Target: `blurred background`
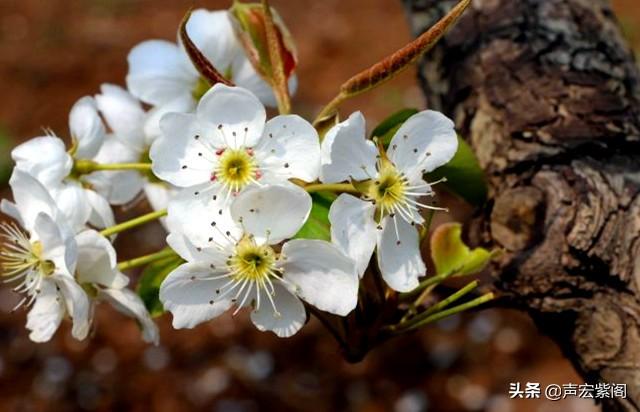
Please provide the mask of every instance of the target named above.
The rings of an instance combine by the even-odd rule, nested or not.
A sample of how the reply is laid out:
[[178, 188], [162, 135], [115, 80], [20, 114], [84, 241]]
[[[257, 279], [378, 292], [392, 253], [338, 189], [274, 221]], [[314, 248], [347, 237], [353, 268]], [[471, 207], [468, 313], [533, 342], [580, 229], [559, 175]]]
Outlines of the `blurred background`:
[[[583, 383], [552, 341], [540, 335], [529, 319], [518, 312], [493, 309], [447, 319], [422, 332], [392, 341], [370, 354], [363, 362], [354, 365], [344, 362], [330, 336], [313, 320], [295, 337], [285, 340], [255, 330], [244, 315], [226, 316], [192, 330], [173, 331], [168, 314], [158, 319], [161, 331], [161, 345], [153, 348], [142, 343], [136, 324], [105, 306], [98, 308], [94, 338], [80, 343], [71, 338], [66, 324], [50, 343], [37, 345], [28, 341], [24, 311], [9, 313], [17, 298], [6, 287], [0, 289], [0, 411], [203, 411], [226, 412], [263, 411], [391, 411], [588, 412], [601, 410], [590, 401], [571, 398], [558, 402], [542, 400], [509, 400], [509, 382]], [[68, 110], [79, 97], [96, 93], [103, 81], [124, 85], [127, 52], [140, 41], [152, 38], [174, 39], [177, 26], [188, 7], [227, 8], [229, 1], [139, 0], [0, 0], [0, 181], [6, 181], [8, 152], [16, 143], [41, 134], [42, 127], [49, 127], [62, 137], [68, 138]], [[300, 60], [298, 71], [300, 86], [294, 102], [297, 112], [309, 117], [332, 97], [341, 82], [411, 39], [400, 0], [273, 0], [297, 41]], [[377, 91], [350, 101], [343, 111], [363, 110], [371, 126], [401, 106], [421, 107], [425, 105], [411, 70]], [[122, 237], [118, 244], [121, 260], [160, 249], [164, 235], [160, 227], [151, 225]], [[640, 8], [635, 0], [614, 0], [614, 6], [631, 43], [640, 50]], [[136, 210], [119, 210], [123, 220]], [[11, 195], [3, 184], [0, 197]]]

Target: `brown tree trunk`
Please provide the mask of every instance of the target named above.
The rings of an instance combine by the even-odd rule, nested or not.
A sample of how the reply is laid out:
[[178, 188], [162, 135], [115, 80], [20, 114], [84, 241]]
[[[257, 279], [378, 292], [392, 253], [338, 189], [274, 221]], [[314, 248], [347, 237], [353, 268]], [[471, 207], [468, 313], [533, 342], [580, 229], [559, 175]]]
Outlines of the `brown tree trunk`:
[[[475, 0], [460, 22], [422, 62], [419, 75], [430, 106], [453, 116], [462, 135], [470, 142], [489, 178], [491, 200], [470, 225], [472, 241], [500, 246], [508, 251], [496, 267], [496, 287], [502, 292], [505, 303], [528, 312], [543, 331], [553, 337], [588, 382], [626, 383], [627, 399], [602, 400], [606, 411], [640, 411], [640, 73], [606, 0]], [[454, 1], [428, 0], [404, 0], [416, 36], [452, 6]]]

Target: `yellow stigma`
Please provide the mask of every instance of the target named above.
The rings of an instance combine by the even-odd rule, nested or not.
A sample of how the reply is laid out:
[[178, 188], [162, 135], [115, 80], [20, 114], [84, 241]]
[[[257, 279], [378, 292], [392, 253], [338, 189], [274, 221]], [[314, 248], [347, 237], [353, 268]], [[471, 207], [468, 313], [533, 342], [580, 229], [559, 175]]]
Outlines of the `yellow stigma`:
[[218, 180], [230, 189], [234, 191], [238, 191], [246, 186], [254, 180], [257, 176], [257, 165], [253, 157], [250, 149], [242, 149], [226, 149], [220, 156], [218, 165], [213, 175], [212, 180]]
[[230, 260], [229, 265], [231, 266], [233, 275], [237, 281], [241, 281], [245, 280], [261, 282], [266, 280], [270, 275], [275, 275], [277, 271], [276, 264], [277, 256], [273, 249], [267, 245], [258, 245], [253, 238], [245, 237], [236, 245], [234, 256]]
[[391, 211], [397, 206], [405, 203], [407, 181], [390, 162], [382, 162], [377, 178], [372, 183], [369, 188], [367, 195], [376, 202], [381, 211]]

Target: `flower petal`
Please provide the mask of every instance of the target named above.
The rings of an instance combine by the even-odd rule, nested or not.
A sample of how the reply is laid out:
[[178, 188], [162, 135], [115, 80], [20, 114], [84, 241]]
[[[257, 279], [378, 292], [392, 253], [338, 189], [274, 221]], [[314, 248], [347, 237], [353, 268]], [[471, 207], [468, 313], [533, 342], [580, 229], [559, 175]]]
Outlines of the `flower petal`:
[[91, 212], [89, 218], [88, 223], [97, 228], [101, 229], [115, 225], [115, 218], [112, 210], [106, 199], [94, 191], [86, 189], [84, 191], [86, 202], [91, 208]]
[[426, 268], [421, 256], [419, 244], [419, 236], [416, 227], [399, 218], [395, 220], [388, 216], [383, 219], [383, 229], [378, 237], [377, 260], [383, 278], [390, 287], [399, 292], [409, 292], [419, 285], [418, 278], [425, 275]]
[[128, 56], [129, 70], [126, 79], [127, 87], [134, 96], [146, 103], [158, 106], [178, 98], [182, 98], [190, 96], [199, 76], [185, 54], [176, 44], [162, 40], [149, 40], [139, 44], [132, 49]]
[[214, 66], [221, 73], [226, 73], [230, 71], [234, 60], [238, 54], [242, 53], [242, 48], [235, 35], [227, 11], [211, 11], [203, 9], [196, 9], [191, 14], [186, 26], [186, 30], [191, 40], [202, 53]]
[[59, 184], [62, 180], [68, 176], [73, 166], [73, 160], [66, 150], [65, 144], [61, 139], [51, 136], [44, 136], [35, 138], [21, 144], [12, 150], [11, 155], [16, 164], [17, 169], [27, 172], [47, 186]]
[[24, 228], [25, 224], [23, 220], [19, 210], [16, 204], [3, 198], [0, 202], [0, 211], [11, 218], [15, 220], [18, 224]]
[[458, 144], [457, 137], [453, 122], [440, 112], [426, 110], [411, 116], [400, 128], [393, 137], [389, 145], [388, 154], [389, 158], [397, 168], [408, 176], [420, 176], [431, 171], [449, 162], [456, 153]]
[[282, 253], [286, 258], [283, 267], [283, 277], [285, 282], [294, 286], [296, 295], [321, 310], [342, 316], [345, 316], [355, 308], [357, 304], [359, 281], [354, 262], [340, 251], [337, 246], [325, 241], [298, 239], [285, 243], [282, 249]]
[[281, 186], [251, 187], [242, 192], [234, 201], [231, 207], [231, 215], [236, 222], [240, 223], [246, 232], [253, 235], [258, 243], [276, 244], [294, 236], [304, 224], [308, 217], [312, 206], [312, 200], [309, 194], [300, 187], [293, 185]]
[[73, 274], [76, 267], [77, 248], [73, 240], [66, 237], [66, 231], [61, 230], [61, 226], [48, 215], [44, 213], [40, 213], [36, 219], [34, 230], [32, 234], [32, 241], [39, 240], [42, 245], [42, 258], [53, 261], [57, 269], [64, 273]]
[[101, 298], [108, 301], [115, 309], [128, 316], [134, 317], [138, 322], [142, 330], [143, 338], [147, 343], [159, 344], [159, 333], [157, 325], [151, 318], [142, 301], [138, 295], [129, 289], [108, 289], [100, 289], [99, 294]]
[[[169, 233], [166, 239], [167, 243], [180, 257], [188, 262], [196, 262], [204, 264], [209, 264], [209, 269], [216, 269], [226, 267], [226, 262], [230, 253], [225, 252], [227, 248], [220, 249], [216, 247], [205, 247], [203, 248], [197, 247], [185, 236], [179, 233]], [[232, 252], [232, 245], [229, 245], [228, 251]]]
[[116, 252], [111, 243], [97, 232], [93, 230], [86, 230], [76, 235], [76, 240], [78, 247], [78, 258], [76, 272], [76, 276], [79, 283], [87, 283], [100, 285], [109, 288], [121, 289], [128, 285], [129, 279], [117, 269]]
[[46, 279], [43, 279], [38, 295], [32, 307], [27, 316], [27, 322], [26, 326], [30, 331], [29, 338], [34, 342], [48, 342], [57, 330], [65, 314], [65, 308], [64, 303], [59, 294], [54, 283]]
[[79, 230], [84, 226], [91, 216], [91, 206], [87, 201], [85, 194], [85, 190], [78, 181], [70, 181], [64, 182], [61, 186], [51, 189], [51, 193], [56, 202], [56, 205], [74, 230]]
[[118, 86], [104, 83], [101, 87], [101, 93], [95, 96], [96, 103], [107, 124], [116, 136], [126, 145], [136, 149], [136, 151], [141, 152], [145, 146], [144, 137], [144, 124], [146, 119], [146, 115], [140, 102], [132, 95], [124, 89]]
[[233, 239], [238, 239], [241, 234], [241, 228], [232, 220], [230, 212], [222, 196], [218, 196], [214, 190], [207, 186], [197, 186], [181, 190], [169, 203], [168, 209], [167, 224], [170, 232], [180, 233], [186, 236], [193, 245], [200, 248], [212, 247], [216, 245], [225, 245], [233, 243]]
[[376, 224], [374, 220], [375, 206], [370, 202], [363, 201], [349, 194], [342, 194], [332, 203], [329, 213], [329, 220], [331, 224], [331, 241], [336, 245], [348, 256], [354, 260], [358, 274], [362, 277], [368, 265], [376, 245], [377, 233]]
[[51, 196], [42, 184], [35, 178], [29, 174], [14, 167], [9, 183], [11, 187], [16, 207], [19, 211], [24, 228], [29, 232], [33, 231], [38, 214], [45, 213], [51, 216], [56, 216], [58, 212], [54, 205], [55, 203]]
[[278, 281], [273, 281], [274, 290], [272, 296], [276, 311], [270, 302], [270, 297], [265, 289], [260, 288], [260, 306], [251, 312], [250, 318], [258, 330], [263, 331], [272, 331], [279, 337], [283, 338], [292, 336], [303, 326], [306, 321], [307, 316], [304, 306], [300, 300]]
[[90, 302], [84, 290], [80, 287], [70, 275], [54, 275], [51, 278], [59, 289], [68, 313], [73, 320], [72, 335], [77, 339], [81, 340], [87, 337], [90, 327]]
[[264, 174], [274, 174], [279, 181], [297, 178], [307, 182], [315, 181], [320, 173], [320, 146], [318, 134], [311, 124], [297, 115], [282, 115], [269, 120], [266, 125], [263, 136], [255, 148], [256, 157], [259, 165], [268, 167]]
[[165, 309], [171, 312], [173, 316], [173, 327], [177, 329], [182, 328], [192, 328], [201, 323], [207, 321], [220, 315], [232, 306], [231, 296], [216, 300], [216, 291], [227, 283], [228, 278], [212, 279], [210, 278], [224, 274], [211, 270], [207, 264], [199, 263], [185, 263], [171, 272], [163, 282], [160, 288], [160, 299]]
[[[97, 192], [108, 201], [111, 205], [123, 205], [128, 203], [135, 199], [142, 189], [145, 179], [140, 172], [131, 170], [123, 171], [101, 171], [92, 173], [84, 177], [85, 181], [91, 184], [92, 189]], [[140, 159], [140, 153], [113, 136], [108, 136], [94, 160], [99, 163], [137, 163]]]
[[177, 113], [189, 113], [195, 111], [196, 104], [191, 96], [181, 96], [165, 104], [153, 108], [147, 112], [147, 116], [145, 120], [144, 129], [145, 146], [150, 147], [154, 141], [162, 135], [160, 124], [161, 118], [166, 114], [174, 112]]
[[150, 149], [150, 157], [152, 161], [152, 170], [156, 176], [179, 187], [187, 187], [203, 183], [209, 182], [217, 162], [215, 151], [220, 144], [214, 137], [218, 132], [203, 124], [193, 114], [169, 113], [161, 119], [160, 124], [163, 134], [160, 138], [156, 139]]
[[365, 120], [361, 112], [355, 112], [346, 120], [331, 128], [326, 134], [321, 146], [322, 154], [322, 168], [320, 180], [326, 183], [332, 183], [346, 181], [351, 179], [364, 180], [369, 179], [376, 175], [376, 158], [378, 151], [373, 142], [366, 139]]
[[154, 183], [146, 182], [143, 187], [144, 192], [153, 210], [157, 211], [167, 208], [170, 200], [177, 190], [163, 182]]
[[214, 126], [219, 138], [225, 142], [225, 146], [233, 148], [246, 147], [252, 147], [259, 141], [264, 129], [266, 117], [265, 109], [257, 97], [247, 90], [239, 87], [231, 87], [218, 83], [211, 88], [201, 99], [196, 110], [197, 116], [201, 121], [209, 123]]
[[74, 155], [78, 158], [87, 159], [95, 156], [103, 142], [105, 134], [105, 127], [98, 113], [95, 101], [92, 97], [86, 96], [77, 101], [72, 108], [69, 115], [69, 126], [72, 138], [76, 141], [77, 147]]

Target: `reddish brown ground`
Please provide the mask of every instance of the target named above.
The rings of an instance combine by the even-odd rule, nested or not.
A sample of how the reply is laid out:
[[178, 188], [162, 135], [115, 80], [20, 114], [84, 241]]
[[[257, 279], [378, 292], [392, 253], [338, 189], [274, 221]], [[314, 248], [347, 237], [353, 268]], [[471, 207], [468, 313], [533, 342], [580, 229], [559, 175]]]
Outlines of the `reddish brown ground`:
[[[589, 402], [509, 401], [506, 396], [509, 382], [569, 383], [581, 381], [553, 343], [539, 334], [527, 318], [512, 311], [492, 310], [451, 319], [421, 333], [391, 342], [357, 365], [345, 364], [328, 335], [314, 321], [293, 339], [281, 340], [251, 328], [245, 316], [227, 317], [189, 331], [172, 331], [168, 315], [160, 319], [162, 346], [152, 349], [141, 343], [134, 323], [103, 306], [98, 311], [97, 329], [91, 341], [79, 343], [71, 339], [65, 326], [50, 344], [36, 345], [29, 342], [24, 328], [25, 312], [8, 313], [15, 299], [5, 288], [0, 290], [0, 411], [132, 410], [137, 411], [388, 411], [448, 411], [481, 410], [493, 412], [526, 411], [597, 411]], [[72, 0], [2, 0], [0, 8], [0, 128], [17, 142], [39, 134], [43, 125], [66, 137], [68, 108], [82, 95], [95, 93], [102, 82], [123, 84], [128, 50], [144, 38], [173, 38], [179, 20], [193, 2], [181, 0]], [[295, 100], [299, 113], [310, 115], [332, 96], [342, 81], [411, 38], [398, 0], [326, 0], [322, 1], [274, 0], [298, 42], [300, 55], [300, 88]], [[374, 123], [399, 106], [422, 106], [422, 101], [411, 71], [379, 90], [348, 103], [345, 112], [361, 108]], [[123, 259], [159, 248], [162, 230], [153, 227], [132, 234], [128, 243], [119, 245]], [[635, 0], [617, 0], [615, 5], [624, 11], [623, 23], [630, 36], [640, 43], [640, 11]], [[215, 8], [228, 6], [226, 1], [201, 1], [196, 6]]]

